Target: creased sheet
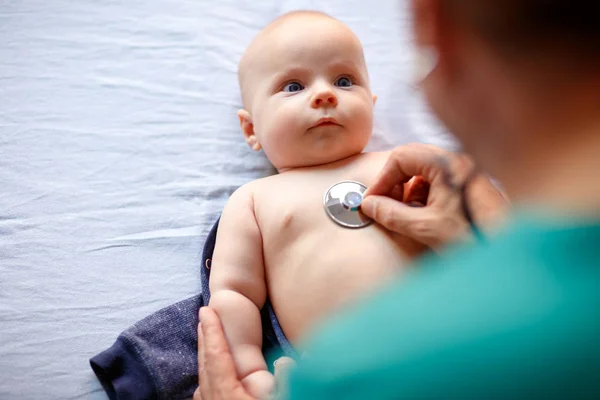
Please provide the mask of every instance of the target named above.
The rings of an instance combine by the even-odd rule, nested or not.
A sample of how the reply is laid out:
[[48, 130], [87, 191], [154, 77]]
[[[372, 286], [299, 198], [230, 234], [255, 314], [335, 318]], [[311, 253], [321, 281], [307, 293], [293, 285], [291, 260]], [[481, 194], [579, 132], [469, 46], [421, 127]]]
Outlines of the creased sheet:
[[94, 0], [5, 0], [0, 2], [0, 399], [106, 399], [87, 362], [90, 357], [111, 345], [120, 331], [154, 311], [200, 291], [198, 263], [204, 237], [232, 191], [244, 183], [273, 172], [261, 153], [252, 153], [242, 139], [235, 113], [240, 106], [236, 75], [236, 62], [254, 34], [276, 16], [292, 9], [319, 9], [330, 13], [350, 25], [364, 42], [374, 92], [378, 95], [375, 135], [368, 149], [385, 149], [395, 144], [422, 141], [449, 147], [451, 142], [432, 121], [412, 85], [414, 53], [411, 44], [406, 6], [403, 1], [316, 1]]

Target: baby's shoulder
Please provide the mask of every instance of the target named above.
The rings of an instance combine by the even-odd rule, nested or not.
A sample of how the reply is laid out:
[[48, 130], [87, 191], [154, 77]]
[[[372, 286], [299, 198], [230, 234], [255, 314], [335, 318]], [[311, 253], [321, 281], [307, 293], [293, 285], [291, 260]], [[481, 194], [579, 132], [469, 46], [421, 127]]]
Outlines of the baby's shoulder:
[[245, 191], [256, 193], [278, 184], [282, 179], [282, 174], [275, 174], [271, 175], [257, 179], [246, 184], [243, 187]]
[[240, 199], [252, 198], [258, 193], [276, 184], [276, 182], [278, 179], [279, 175], [273, 175], [254, 180], [243, 185], [234, 191], [230, 197], [229, 201], [237, 201]]

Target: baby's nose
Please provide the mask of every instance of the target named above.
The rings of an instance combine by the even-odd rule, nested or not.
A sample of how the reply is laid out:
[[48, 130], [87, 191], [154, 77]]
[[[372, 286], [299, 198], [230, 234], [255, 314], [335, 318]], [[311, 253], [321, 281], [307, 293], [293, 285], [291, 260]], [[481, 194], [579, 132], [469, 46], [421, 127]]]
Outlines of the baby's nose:
[[328, 87], [318, 88], [313, 98], [312, 105], [314, 108], [323, 107], [332, 107], [337, 106], [338, 102], [334, 92]]

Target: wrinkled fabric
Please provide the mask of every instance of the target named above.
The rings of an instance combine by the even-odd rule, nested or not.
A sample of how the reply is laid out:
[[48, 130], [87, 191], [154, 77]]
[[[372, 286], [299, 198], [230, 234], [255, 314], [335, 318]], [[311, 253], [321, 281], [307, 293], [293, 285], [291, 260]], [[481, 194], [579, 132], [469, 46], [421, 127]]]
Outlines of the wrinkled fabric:
[[373, 91], [379, 98], [375, 108], [375, 133], [368, 150], [383, 150], [400, 143], [427, 142], [451, 148], [451, 142], [430, 118], [413, 86], [414, 59], [406, 3], [398, 0], [360, 1], [263, 0], [259, 1], [225, 0], [217, 2], [185, 0], [51, 0], [0, 1], [0, 378], [0, 399], [106, 399], [106, 394], [88, 364], [90, 358], [111, 346], [122, 331], [149, 314], [200, 293], [199, 260], [205, 237], [234, 189], [250, 181], [274, 173], [263, 154], [252, 152], [243, 141], [235, 111], [241, 107], [236, 74], [237, 60], [258, 30], [279, 14], [294, 9], [321, 9], [348, 23], [364, 43]]

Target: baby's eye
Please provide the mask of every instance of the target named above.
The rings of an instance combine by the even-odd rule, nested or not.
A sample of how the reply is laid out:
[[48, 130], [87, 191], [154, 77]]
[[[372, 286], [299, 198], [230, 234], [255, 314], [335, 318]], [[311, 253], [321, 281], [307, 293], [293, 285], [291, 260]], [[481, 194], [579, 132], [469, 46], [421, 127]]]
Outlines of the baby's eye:
[[351, 79], [347, 77], [341, 77], [336, 81], [335, 85], [339, 87], [349, 87], [353, 86], [353, 83]]
[[300, 91], [304, 89], [303, 85], [297, 82], [293, 82], [286, 84], [283, 89], [284, 92], [289, 92], [291, 93]]

